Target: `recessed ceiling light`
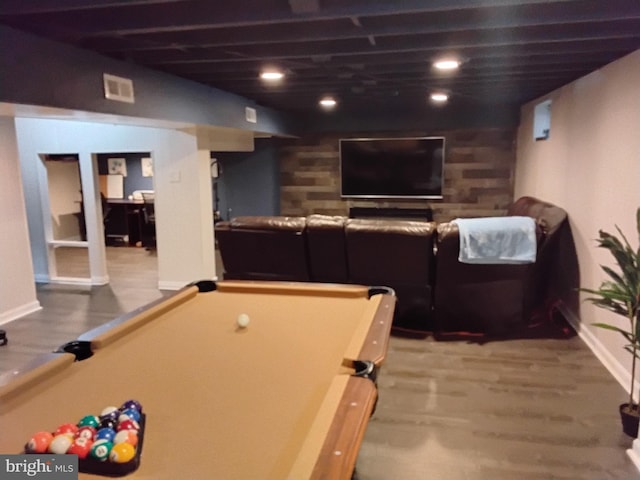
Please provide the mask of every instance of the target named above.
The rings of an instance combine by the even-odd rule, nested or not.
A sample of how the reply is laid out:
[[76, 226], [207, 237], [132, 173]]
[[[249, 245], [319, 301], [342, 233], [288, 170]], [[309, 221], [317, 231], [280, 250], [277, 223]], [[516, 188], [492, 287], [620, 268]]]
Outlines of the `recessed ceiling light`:
[[447, 101], [449, 96], [445, 93], [441, 92], [435, 92], [430, 94], [430, 99], [434, 102], [439, 103], [443, 103]]
[[262, 72], [261, 71], [260, 78], [267, 81], [276, 81], [280, 80], [284, 77], [284, 73], [281, 72], [276, 70], [266, 70]]
[[444, 59], [434, 62], [433, 66], [437, 69], [442, 70], [453, 70], [457, 69], [460, 65], [460, 61], [453, 59]]
[[337, 104], [337, 101], [332, 97], [323, 97], [319, 102], [320, 106], [326, 109], [330, 109], [334, 108]]

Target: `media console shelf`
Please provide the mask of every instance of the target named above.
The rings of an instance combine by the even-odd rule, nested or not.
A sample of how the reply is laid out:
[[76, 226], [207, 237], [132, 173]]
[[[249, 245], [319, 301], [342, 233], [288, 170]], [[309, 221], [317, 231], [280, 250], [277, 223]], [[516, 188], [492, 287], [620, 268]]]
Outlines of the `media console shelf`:
[[349, 212], [349, 218], [392, 218], [413, 220], [432, 221], [433, 219], [433, 212], [431, 208], [401, 208], [391, 207], [387, 208], [379, 207], [350, 207]]

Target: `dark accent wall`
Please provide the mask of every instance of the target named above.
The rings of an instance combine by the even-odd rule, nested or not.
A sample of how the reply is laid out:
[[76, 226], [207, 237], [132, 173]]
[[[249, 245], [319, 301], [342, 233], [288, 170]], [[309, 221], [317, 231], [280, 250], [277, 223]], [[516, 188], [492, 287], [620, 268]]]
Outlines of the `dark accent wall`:
[[280, 187], [277, 142], [271, 139], [256, 139], [254, 152], [230, 153], [211, 153], [219, 162], [220, 175], [217, 181], [214, 180], [214, 194], [219, 200], [217, 209], [223, 219], [227, 220], [232, 217], [250, 215], [278, 215], [280, 211]]
[[[515, 129], [510, 127], [495, 128], [475, 128], [460, 130], [421, 131], [385, 133], [377, 136], [442, 136], [446, 137], [444, 177], [444, 198], [440, 200], [364, 200], [344, 199], [340, 197], [340, 175], [338, 140], [348, 136], [344, 134], [330, 134], [282, 142], [279, 150], [280, 162], [280, 210], [282, 215], [305, 215], [316, 213], [335, 215], [347, 215], [350, 207], [388, 207], [419, 208], [432, 207], [435, 221], [445, 221], [458, 217], [497, 216], [503, 215], [513, 200], [513, 187], [515, 163]], [[355, 137], [364, 135], [360, 133], [351, 135]]]
[[[285, 114], [258, 105], [249, 99], [177, 77], [99, 55], [0, 25], [0, 44], [3, 50], [0, 61], [0, 102], [47, 106], [67, 109], [202, 125], [209, 125], [285, 135], [294, 133], [298, 125]], [[133, 80], [135, 100], [133, 104], [104, 99], [103, 73], [129, 78]], [[246, 122], [245, 110], [247, 106], [257, 110], [257, 124]]]
[[151, 153], [119, 153], [97, 154], [98, 172], [99, 175], [108, 175], [108, 158], [126, 158], [127, 174], [123, 179], [123, 190], [124, 198], [128, 198], [135, 190], [153, 190], [153, 177], [143, 177], [142, 173], [141, 158], [146, 157], [151, 157]]

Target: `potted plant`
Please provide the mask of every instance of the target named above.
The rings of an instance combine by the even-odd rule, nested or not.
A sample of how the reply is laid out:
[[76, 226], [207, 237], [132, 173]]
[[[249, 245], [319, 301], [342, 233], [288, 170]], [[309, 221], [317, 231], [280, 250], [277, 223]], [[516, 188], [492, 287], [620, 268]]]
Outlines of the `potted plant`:
[[[618, 267], [617, 270], [603, 265], [602, 268], [608, 277], [597, 289], [580, 289], [593, 296], [586, 299], [597, 306], [625, 317], [628, 325], [624, 328], [608, 323], [593, 323], [594, 326], [620, 333], [628, 343], [624, 347], [632, 356], [630, 385], [628, 402], [620, 406], [620, 412], [625, 433], [635, 438], [638, 436], [638, 428], [640, 417], [639, 405], [634, 400], [636, 364], [640, 354], [640, 245], [635, 251], [620, 229], [616, 226], [620, 238], [601, 230], [599, 232], [598, 247], [607, 249], [614, 257]], [[636, 214], [638, 237], [640, 242], [640, 207]]]

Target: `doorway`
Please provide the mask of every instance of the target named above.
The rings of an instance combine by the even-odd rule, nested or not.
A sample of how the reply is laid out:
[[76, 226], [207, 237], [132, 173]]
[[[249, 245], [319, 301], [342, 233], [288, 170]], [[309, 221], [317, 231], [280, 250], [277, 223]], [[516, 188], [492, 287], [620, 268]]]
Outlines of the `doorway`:
[[40, 156], [42, 162], [45, 168], [47, 194], [43, 203], [43, 218], [48, 257], [49, 276], [51, 281], [55, 283], [69, 283], [90, 284], [91, 276], [88, 248], [86, 238], [86, 226], [79, 158], [77, 154], [69, 154], [44, 154]]

